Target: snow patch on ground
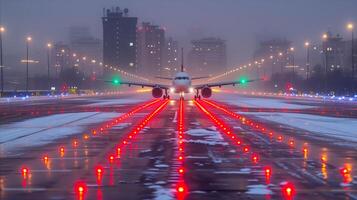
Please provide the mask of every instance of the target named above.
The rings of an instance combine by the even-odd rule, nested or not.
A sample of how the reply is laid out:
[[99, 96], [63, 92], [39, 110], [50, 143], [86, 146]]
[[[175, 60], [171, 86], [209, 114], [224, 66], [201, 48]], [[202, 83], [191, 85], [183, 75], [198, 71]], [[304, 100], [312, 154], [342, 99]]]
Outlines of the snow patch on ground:
[[199, 138], [200, 139], [193, 140], [195, 139], [185, 140], [184, 141], [184, 142], [191, 143], [203, 144], [210, 145], [228, 145], [228, 143], [224, 142], [224, 140], [221, 134], [217, 131], [210, 130], [198, 128], [199, 129], [191, 129], [186, 132], [186, 134], [191, 136]]
[[154, 190], [154, 195], [155, 195], [153, 199], [158, 200], [170, 200], [174, 199], [174, 190], [172, 189], [165, 188], [159, 185], [151, 185], [147, 187]]
[[306, 130], [313, 133], [324, 136], [328, 136], [350, 141], [357, 142], [357, 119], [347, 118], [343, 118], [329, 117], [314, 115], [306, 114], [284, 113], [279, 113], [257, 112], [250, 113], [244, 113], [248, 115], [253, 115], [263, 119], [301, 129]]
[[111, 99], [95, 100], [99, 102], [95, 103], [91, 103], [83, 106], [103, 106], [118, 105], [129, 104], [133, 104], [143, 102], [148, 100], [150, 99], [144, 98], [120, 98], [116, 99]]
[[272, 193], [272, 191], [265, 185], [249, 185], [248, 187], [247, 185], [248, 191], [247, 190], [246, 194], [257, 195], [271, 195]]
[[242, 168], [242, 169], [234, 171], [216, 171], [213, 173], [218, 174], [249, 174], [251, 173], [251, 169], [249, 168]]
[[238, 106], [242, 107], [255, 108], [265, 108], [286, 109], [302, 109], [313, 108], [316, 106], [312, 106], [304, 105], [294, 104], [296, 101], [296, 99], [281, 99], [265, 98], [261, 98], [247, 97], [236, 95], [226, 95], [224, 96], [216, 97], [218, 100], [229, 104]]
[[30, 119], [23, 121], [0, 126], [0, 155], [19, 150], [23, 148], [43, 145], [48, 144], [57, 139], [79, 133], [85, 130], [85, 126], [93, 123], [97, 123], [111, 119], [123, 115], [120, 113], [110, 113], [88, 112], [84, 112], [80, 113], [72, 113], [58, 114]]

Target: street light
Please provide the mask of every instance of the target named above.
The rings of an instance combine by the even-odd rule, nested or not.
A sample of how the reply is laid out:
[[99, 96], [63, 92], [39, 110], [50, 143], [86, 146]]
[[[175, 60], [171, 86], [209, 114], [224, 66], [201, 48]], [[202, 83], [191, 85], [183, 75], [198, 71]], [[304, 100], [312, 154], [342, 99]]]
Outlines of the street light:
[[53, 44], [49, 43], [47, 45], [47, 75], [48, 87], [49, 91], [51, 87], [50, 72], [50, 56], [52, 45]]
[[355, 72], [354, 65], [354, 25], [352, 23], [348, 23], [347, 25], [347, 29], [351, 31], [351, 63], [352, 67], [351, 65], [352, 69], [352, 79], [354, 79]]
[[1, 79], [1, 94], [0, 96], [2, 96], [4, 91], [4, 76], [3, 67], [4, 69], [3, 62], [3, 54], [2, 39], [2, 35], [4, 31], [5, 33], [5, 28], [2, 26], [0, 26], [0, 63]]
[[31, 38], [30, 36], [26, 38], [26, 93], [28, 93], [29, 85], [29, 65], [28, 67], [29, 61], [29, 44], [32, 40], [32, 36]]
[[309, 42], [305, 42], [304, 46], [306, 47], [306, 77], [307, 81], [309, 78], [310, 68], [309, 70], [310, 65], [309, 56], [310, 43]]

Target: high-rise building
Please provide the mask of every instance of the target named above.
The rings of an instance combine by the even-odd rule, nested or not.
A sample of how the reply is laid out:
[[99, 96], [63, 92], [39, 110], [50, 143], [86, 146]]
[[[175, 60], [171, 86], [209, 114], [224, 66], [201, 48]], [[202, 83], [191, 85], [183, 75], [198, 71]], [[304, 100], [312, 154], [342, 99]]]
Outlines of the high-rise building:
[[[269, 74], [284, 72], [288, 66], [292, 66], [294, 64], [293, 61], [294, 60], [292, 52], [290, 50], [291, 42], [285, 39], [279, 38], [273, 38], [275, 39], [270, 39], [259, 42], [257, 49], [255, 50], [253, 58], [254, 62], [257, 61], [260, 66], [256, 66], [256, 63], [254, 63], [253, 67], [261, 67], [263, 71], [265, 71], [267, 75]], [[263, 64], [260, 60], [264, 59]]]
[[334, 36], [329, 32], [328, 32], [322, 43], [322, 51], [324, 55], [323, 60], [324, 66], [327, 66], [327, 70], [329, 71], [333, 71], [338, 69], [342, 70], [346, 70], [346, 68], [344, 62], [344, 52], [346, 47], [342, 37], [338, 34]]
[[[134, 73], [137, 72], [137, 56], [136, 58], [137, 51], [137, 17], [129, 17], [128, 13], [128, 9], [121, 10], [118, 6], [114, 9], [107, 9], [102, 19], [103, 27], [103, 62], [104, 66], [115, 66], [125, 71]], [[104, 76], [109, 75], [113, 72], [108, 69], [108, 68], [104, 67]]]
[[164, 29], [160, 28], [159, 26], [150, 24], [151, 23], [144, 22], [138, 29], [138, 65], [140, 69], [141, 73], [145, 73], [145, 74], [154, 76], [157, 75], [162, 75], [164, 69], [163, 65], [164, 61], [163, 56], [164, 56], [165, 40], [165, 33]]
[[[83, 57], [87, 57], [89, 59], [98, 61], [102, 61], [102, 41], [92, 36], [90, 32], [89, 27], [75, 26], [69, 28], [69, 37], [70, 45], [72, 52], [79, 56]], [[88, 75], [94, 72], [97, 74], [101, 74], [102, 70], [100, 66], [98, 65], [94, 65], [97, 66], [93, 68], [82, 64], [82, 66], [78, 66], [81, 71]]]
[[193, 40], [191, 43], [193, 45], [188, 57], [188, 61], [190, 66], [187, 70], [193, 73], [203, 75], [214, 75], [223, 71], [227, 71], [226, 45], [225, 41], [219, 38], [209, 37], [211, 38], [205, 38], [197, 40]]
[[180, 67], [179, 59], [179, 55], [178, 42], [171, 37], [170, 37], [168, 38], [167, 38], [165, 43], [164, 60], [163, 69], [164, 67], [163, 74], [163, 75], [168, 76], [172, 76]]
[[59, 42], [55, 44], [54, 47], [52, 54], [54, 58], [54, 64], [56, 71], [56, 73], [57, 75], [63, 71], [63, 69], [67, 68], [72, 67], [72, 58], [70, 46], [61, 42]]

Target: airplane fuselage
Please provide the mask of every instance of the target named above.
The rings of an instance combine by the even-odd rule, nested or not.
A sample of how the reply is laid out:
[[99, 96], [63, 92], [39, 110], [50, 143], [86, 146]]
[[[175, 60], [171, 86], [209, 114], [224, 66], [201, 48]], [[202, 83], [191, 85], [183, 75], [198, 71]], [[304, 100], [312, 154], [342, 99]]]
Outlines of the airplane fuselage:
[[178, 72], [174, 77], [172, 81], [172, 88], [170, 88], [170, 92], [175, 93], [180, 93], [178, 94], [185, 93], [192, 93], [193, 91], [192, 87], [191, 86], [191, 79], [187, 72]]

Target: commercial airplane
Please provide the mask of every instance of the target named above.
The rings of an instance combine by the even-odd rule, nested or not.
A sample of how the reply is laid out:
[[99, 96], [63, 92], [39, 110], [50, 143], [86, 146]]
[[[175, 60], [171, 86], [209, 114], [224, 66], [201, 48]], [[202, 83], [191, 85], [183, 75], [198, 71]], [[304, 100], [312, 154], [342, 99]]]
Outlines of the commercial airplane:
[[129, 87], [133, 85], [135, 86], [148, 87], [152, 87], [152, 96], [156, 98], [170, 98], [169, 93], [167, 92], [179, 94], [182, 96], [186, 93], [196, 93], [194, 98], [201, 98], [201, 96], [204, 98], [208, 98], [212, 96], [212, 87], [219, 87], [227, 85], [231, 85], [233, 86], [250, 82], [257, 81], [255, 80], [247, 80], [231, 81], [223, 82], [211, 83], [196, 85], [192, 85], [192, 80], [202, 79], [207, 77], [190, 77], [188, 73], [184, 71], [183, 59], [182, 58], [181, 68], [180, 72], [176, 73], [176, 75], [172, 78], [160, 77], [156, 77], [161, 79], [172, 80], [172, 85], [155, 84], [123, 81], [118, 84], [128, 85]]

